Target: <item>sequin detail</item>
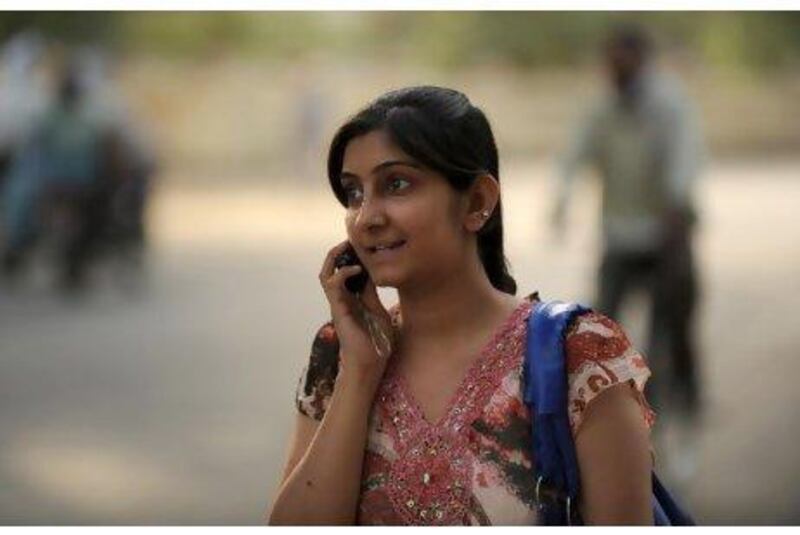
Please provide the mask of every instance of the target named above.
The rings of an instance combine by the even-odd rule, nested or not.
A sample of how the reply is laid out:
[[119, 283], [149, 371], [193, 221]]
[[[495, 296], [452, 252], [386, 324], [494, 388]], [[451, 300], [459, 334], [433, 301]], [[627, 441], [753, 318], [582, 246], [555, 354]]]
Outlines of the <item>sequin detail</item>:
[[397, 362], [391, 362], [377, 397], [386, 419], [392, 422], [389, 431], [399, 455], [390, 470], [385, 490], [395, 509], [406, 524], [443, 525], [463, 524], [472, 499], [471, 487], [474, 474], [474, 466], [470, 459], [470, 434], [465, 432], [480, 415], [506, 375], [521, 363], [520, 356], [524, 352], [526, 320], [532, 305], [527, 301], [518, 306], [485, 346], [468, 370], [453, 396], [444, 415], [439, 422], [428, 423], [397, 368]]

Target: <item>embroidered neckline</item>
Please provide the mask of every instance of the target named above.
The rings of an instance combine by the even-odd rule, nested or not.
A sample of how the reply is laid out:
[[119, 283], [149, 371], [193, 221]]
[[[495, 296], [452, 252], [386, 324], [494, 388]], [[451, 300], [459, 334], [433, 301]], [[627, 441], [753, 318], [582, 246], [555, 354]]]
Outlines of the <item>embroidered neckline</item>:
[[[429, 421], [426, 417], [416, 398], [413, 394], [405, 377], [397, 368], [398, 361], [392, 361], [387, 372], [388, 380], [393, 383], [399, 394], [403, 397], [412, 413], [416, 424], [432, 428], [453, 427], [457, 430], [464, 425], [460, 421], [467, 415], [468, 411], [462, 409], [464, 398], [471, 395], [481, 376], [486, 375], [485, 371], [492, 368], [493, 361], [503, 357], [506, 346], [503, 340], [513, 328], [518, 327], [522, 316], [526, 317], [537, 298], [536, 294], [526, 296], [523, 300], [495, 330], [488, 342], [483, 345], [478, 355], [469, 366], [449, 400], [441, 417], [435, 421]], [[393, 322], [399, 321], [399, 305], [392, 309]]]
[[[396, 367], [397, 361], [391, 361], [378, 394], [377, 417], [383, 432], [389, 435], [394, 444], [395, 457], [388, 468], [384, 490], [393, 508], [405, 524], [458, 525], [468, 523], [471, 483], [474, 476], [469, 426], [484, 410], [490, 398], [513, 367], [521, 364], [521, 358], [526, 342], [527, 317], [539, 297], [535, 294], [526, 297], [496, 330], [468, 369], [452, 396], [442, 417], [433, 423], [427, 421]], [[368, 455], [365, 462], [367, 471], [373, 470], [374, 457]]]

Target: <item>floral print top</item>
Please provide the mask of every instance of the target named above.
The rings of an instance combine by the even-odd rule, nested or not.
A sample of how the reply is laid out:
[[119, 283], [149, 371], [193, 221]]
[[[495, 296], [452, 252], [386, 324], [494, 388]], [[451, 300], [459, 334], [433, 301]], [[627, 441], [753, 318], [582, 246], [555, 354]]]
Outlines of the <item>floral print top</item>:
[[[535, 481], [531, 449], [530, 415], [522, 396], [522, 367], [526, 345], [527, 319], [539, 296], [534, 292], [501, 325], [468, 370], [439, 422], [428, 423], [398, 370], [395, 361], [390, 360], [372, 406], [369, 425], [357, 522], [361, 524], [392, 525], [536, 525]], [[601, 314], [592, 312], [580, 316], [569, 326], [565, 340], [569, 389], [569, 414], [573, 435], [579, 431], [586, 406], [605, 389], [623, 382], [630, 383], [641, 406], [643, 419], [650, 428], [655, 418], [641, 392], [650, 373], [642, 355], [633, 348], [619, 325]], [[338, 368], [338, 341], [331, 322], [321, 326], [313, 341], [309, 363], [299, 381], [295, 402], [299, 412], [320, 421], [330, 401]], [[397, 306], [390, 310], [395, 322], [401, 321]]]

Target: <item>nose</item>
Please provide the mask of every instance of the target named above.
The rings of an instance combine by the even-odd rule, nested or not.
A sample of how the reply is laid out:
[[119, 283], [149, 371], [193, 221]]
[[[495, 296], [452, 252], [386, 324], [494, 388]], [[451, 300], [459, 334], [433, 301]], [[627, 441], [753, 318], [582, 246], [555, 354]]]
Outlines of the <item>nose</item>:
[[354, 223], [356, 230], [361, 231], [368, 231], [374, 228], [379, 227], [385, 224], [387, 219], [384, 207], [381, 200], [370, 195], [365, 195], [357, 213]]

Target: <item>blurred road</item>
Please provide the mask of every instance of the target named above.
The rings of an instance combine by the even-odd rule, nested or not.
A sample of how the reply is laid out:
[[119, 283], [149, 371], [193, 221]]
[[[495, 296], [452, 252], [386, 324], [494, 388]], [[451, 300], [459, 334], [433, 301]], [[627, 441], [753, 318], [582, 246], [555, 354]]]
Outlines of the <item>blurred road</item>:
[[[0, 524], [257, 524], [275, 490], [293, 417], [293, 393], [315, 329], [326, 319], [327, 307], [315, 277], [327, 248], [344, 237], [340, 209], [327, 190], [230, 184], [203, 188], [179, 186], [167, 179], [153, 206], [153, 248], [143, 278], [135, 282], [107, 266], [96, 274], [96, 291], [76, 302], [51, 293], [46, 272], [37, 272], [29, 284], [10, 291], [0, 288]], [[701, 332], [709, 411], [697, 439], [698, 470], [683, 494], [702, 523], [800, 523], [800, 420], [793, 412], [800, 399], [795, 383], [800, 369], [800, 334], [798, 330], [800, 251], [800, 161], [719, 163], [707, 172], [700, 196], [704, 212], [698, 250], [703, 283]], [[509, 162], [503, 176], [508, 256], [521, 291], [541, 290], [543, 296], [585, 300], [591, 298], [595, 262], [597, 205], [590, 182], [581, 186], [567, 243], [555, 247], [546, 229], [549, 166]], [[621, 319], [640, 346], [642, 321], [633, 311]]]

